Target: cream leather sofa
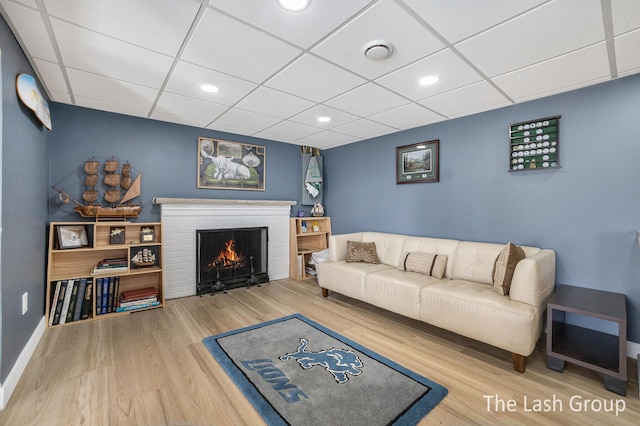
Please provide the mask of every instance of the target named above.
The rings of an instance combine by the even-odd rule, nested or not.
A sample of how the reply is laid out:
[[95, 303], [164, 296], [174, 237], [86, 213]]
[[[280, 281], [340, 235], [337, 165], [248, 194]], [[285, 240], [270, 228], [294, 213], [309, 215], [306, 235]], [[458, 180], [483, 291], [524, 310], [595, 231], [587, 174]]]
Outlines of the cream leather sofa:
[[[330, 290], [497, 347], [513, 353], [514, 370], [523, 373], [526, 366], [526, 357], [532, 353], [542, 332], [542, 322], [547, 301], [553, 292], [555, 283], [555, 251], [531, 247], [522, 247], [526, 256], [516, 264], [508, 296], [502, 296], [492, 289], [494, 261], [506, 245], [371, 232], [331, 235], [329, 245], [329, 261], [317, 264], [318, 280], [323, 296], [327, 297]], [[407, 251], [448, 255], [444, 277], [440, 279], [427, 275], [398, 269], [399, 261]], [[346, 262], [347, 241], [375, 242], [379, 264]]]

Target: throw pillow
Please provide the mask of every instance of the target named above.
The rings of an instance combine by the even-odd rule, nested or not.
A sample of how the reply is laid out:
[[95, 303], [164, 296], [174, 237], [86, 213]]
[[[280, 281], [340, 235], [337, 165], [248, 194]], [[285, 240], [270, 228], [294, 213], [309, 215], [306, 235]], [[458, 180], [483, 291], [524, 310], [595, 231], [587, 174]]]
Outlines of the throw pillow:
[[524, 250], [520, 247], [509, 242], [505, 248], [500, 252], [495, 261], [492, 275], [493, 277], [493, 290], [502, 295], [508, 295], [510, 290], [511, 283], [516, 266], [518, 262], [526, 257]]
[[347, 241], [347, 253], [345, 258], [346, 262], [363, 262], [367, 263], [376, 264], [380, 263], [378, 259], [375, 242], [368, 242], [370, 243], [363, 242]]
[[440, 279], [444, 276], [446, 265], [448, 259], [448, 255], [440, 255], [418, 252], [406, 252], [403, 256], [399, 266], [399, 269], [428, 275]]

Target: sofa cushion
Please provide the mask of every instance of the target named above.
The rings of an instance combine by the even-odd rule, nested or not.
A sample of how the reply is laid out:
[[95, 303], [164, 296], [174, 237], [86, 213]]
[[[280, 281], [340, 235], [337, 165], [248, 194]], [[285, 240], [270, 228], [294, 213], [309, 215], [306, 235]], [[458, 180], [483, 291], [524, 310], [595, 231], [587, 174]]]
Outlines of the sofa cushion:
[[346, 262], [363, 262], [367, 263], [376, 264], [380, 263], [377, 254], [376, 249], [375, 242], [364, 242], [348, 241], [347, 244]]
[[509, 291], [517, 263], [526, 257], [524, 250], [520, 247], [509, 242], [505, 248], [500, 252], [496, 259], [492, 273], [493, 279], [493, 290], [502, 295], [509, 295]]
[[429, 285], [440, 282], [440, 280], [423, 274], [400, 270], [396, 268], [390, 268], [390, 269], [373, 272], [366, 276], [364, 287], [365, 296], [364, 301], [371, 304], [408, 317], [416, 319], [419, 319], [420, 295], [421, 289]]
[[452, 277], [453, 267], [453, 261], [459, 241], [457, 240], [437, 238], [427, 237], [417, 237], [411, 236], [406, 238], [402, 247], [402, 250], [400, 254], [408, 252], [414, 252], [435, 253], [448, 256], [444, 277], [448, 278]]
[[441, 279], [444, 275], [447, 261], [447, 256], [420, 252], [406, 252], [402, 257], [397, 269], [399, 269], [431, 276]]

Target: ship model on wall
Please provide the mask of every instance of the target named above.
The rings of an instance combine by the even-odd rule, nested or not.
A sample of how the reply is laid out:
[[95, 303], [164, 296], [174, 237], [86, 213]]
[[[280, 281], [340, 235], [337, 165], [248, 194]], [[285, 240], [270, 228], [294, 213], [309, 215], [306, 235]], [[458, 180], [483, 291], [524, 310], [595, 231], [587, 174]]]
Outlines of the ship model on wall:
[[[71, 202], [75, 204], [74, 210], [79, 213], [82, 217], [98, 219], [137, 218], [142, 208], [141, 204], [131, 204], [132, 200], [140, 196], [141, 192], [141, 172], [133, 178], [131, 165], [127, 162], [120, 167], [120, 161], [113, 157], [103, 162], [103, 175], [102, 186], [100, 182], [100, 173], [101, 163], [94, 158], [84, 162], [84, 183], [85, 189], [81, 197], [83, 202], [74, 199], [65, 192], [58, 188], [59, 183], [51, 187], [58, 192], [60, 198], [63, 203]], [[102, 194], [104, 203], [99, 202], [102, 187], [106, 188]]]

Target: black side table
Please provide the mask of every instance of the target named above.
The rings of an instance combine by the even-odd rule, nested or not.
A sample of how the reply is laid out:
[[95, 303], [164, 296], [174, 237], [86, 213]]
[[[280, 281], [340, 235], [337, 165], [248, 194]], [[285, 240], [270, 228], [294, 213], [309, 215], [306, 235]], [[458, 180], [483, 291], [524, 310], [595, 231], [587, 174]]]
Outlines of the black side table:
[[[626, 395], [627, 373], [626, 350], [627, 319], [626, 314], [626, 299], [624, 294], [564, 285], [556, 287], [556, 291], [549, 300], [547, 306], [547, 336], [546, 347], [548, 368], [562, 373], [566, 361], [598, 372], [603, 375], [605, 389], [621, 395]], [[566, 313], [582, 315], [616, 323], [618, 328], [618, 336], [565, 323]]]

